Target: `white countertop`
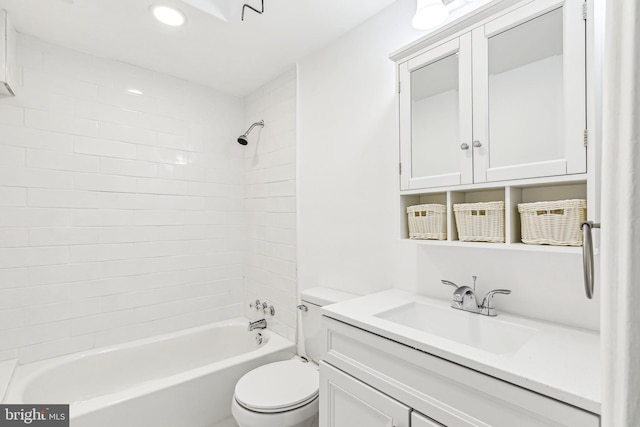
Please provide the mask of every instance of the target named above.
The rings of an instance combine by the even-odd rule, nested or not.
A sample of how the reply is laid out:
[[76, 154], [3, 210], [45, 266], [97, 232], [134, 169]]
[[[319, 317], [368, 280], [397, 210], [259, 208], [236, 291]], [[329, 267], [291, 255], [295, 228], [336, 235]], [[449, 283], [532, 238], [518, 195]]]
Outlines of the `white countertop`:
[[[450, 303], [421, 296], [398, 290], [390, 290], [323, 307], [322, 311], [324, 315], [439, 357], [594, 413], [600, 414], [600, 337], [598, 333], [501, 313], [493, 318], [450, 308]], [[503, 321], [534, 329], [532, 336], [521, 348], [511, 354], [496, 354], [374, 316], [380, 313], [415, 301], [440, 308], [448, 307], [459, 316], [473, 316], [468, 320], [480, 322]]]

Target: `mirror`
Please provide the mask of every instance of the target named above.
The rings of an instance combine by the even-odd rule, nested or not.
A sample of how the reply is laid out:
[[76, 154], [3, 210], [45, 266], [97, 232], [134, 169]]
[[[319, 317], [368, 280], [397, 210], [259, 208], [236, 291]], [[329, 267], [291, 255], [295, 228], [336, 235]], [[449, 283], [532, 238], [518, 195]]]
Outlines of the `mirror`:
[[563, 158], [564, 152], [563, 131], [564, 127], [563, 64], [563, 9], [559, 8], [489, 38], [488, 45], [488, 70], [490, 167], [494, 168], [559, 159]]
[[459, 63], [457, 54], [453, 54], [424, 66], [411, 72], [411, 145], [412, 177], [418, 177], [440, 175], [459, 172], [459, 77]]

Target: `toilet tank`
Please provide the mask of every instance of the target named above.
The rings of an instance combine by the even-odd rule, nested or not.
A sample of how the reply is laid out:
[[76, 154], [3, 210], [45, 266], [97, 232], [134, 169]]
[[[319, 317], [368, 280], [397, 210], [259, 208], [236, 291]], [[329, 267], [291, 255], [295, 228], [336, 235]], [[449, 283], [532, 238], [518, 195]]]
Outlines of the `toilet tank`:
[[333, 289], [321, 287], [315, 287], [301, 292], [301, 297], [302, 305], [306, 306], [307, 310], [301, 310], [302, 325], [302, 335], [304, 338], [304, 345], [306, 357], [318, 363], [323, 353], [323, 338], [321, 330], [321, 318], [320, 307], [358, 297], [358, 295]]

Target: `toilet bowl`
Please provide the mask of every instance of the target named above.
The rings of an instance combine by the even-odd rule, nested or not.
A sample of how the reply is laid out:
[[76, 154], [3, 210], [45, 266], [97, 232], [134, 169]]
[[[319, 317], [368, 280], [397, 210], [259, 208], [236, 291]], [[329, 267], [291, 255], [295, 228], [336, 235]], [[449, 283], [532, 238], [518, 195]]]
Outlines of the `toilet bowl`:
[[311, 362], [307, 362], [299, 358], [295, 358], [287, 361], [271, 363], [252, 370], [238, 381], [232, 404], [232, 414], [240, 427], [318, 427], [318, 395], [319, 379], [317, 366]]
[[232, 414], [239, 427], [318, 427], [319, 393], [319, 375], [317, 363], [323, 353], [323, 338], [321, 334], [321, 306], [357, 297], [353, 294], [326, 288], [313, 288], [301, 293], [302, 332], [304, 337], [305, 353], [309, 359], [296, 356], [290, 360], [272, 363], [259, 367], [247, 373], [237, 382], [232, 402]]

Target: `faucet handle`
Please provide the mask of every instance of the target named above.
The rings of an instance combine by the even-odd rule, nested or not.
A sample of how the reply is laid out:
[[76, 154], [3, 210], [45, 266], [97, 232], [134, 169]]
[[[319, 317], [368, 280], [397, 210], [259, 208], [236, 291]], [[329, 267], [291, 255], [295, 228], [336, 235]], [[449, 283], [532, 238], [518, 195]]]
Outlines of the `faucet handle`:
[[482, 305], [485, 306], [492, 307], [491, 303], [492, 303], [493, 296], [496, 294], [507, 294], [505, 295], [511, 294], [511, 290], [505, 289], [497, 289], [487, 292], [487, 293], [484, 298], [483, 301]]
[[454, 287], [456, 290], [460, 287], [454, 283], [450, 281], [446, 280], [442, 279], [444, 280], [441, 280], [441, 283], [445, 285], [448, 285]]
[[494, 295], [499, 294], [507, 294], [505, 295], [511, 294], [511, 290], [505, 289], [497, 289], [487, 292], [484, 298], [481, 305], [481, 309], [486, 311], [488, 316], [496, 316], [495, 308], [492, 303]]

